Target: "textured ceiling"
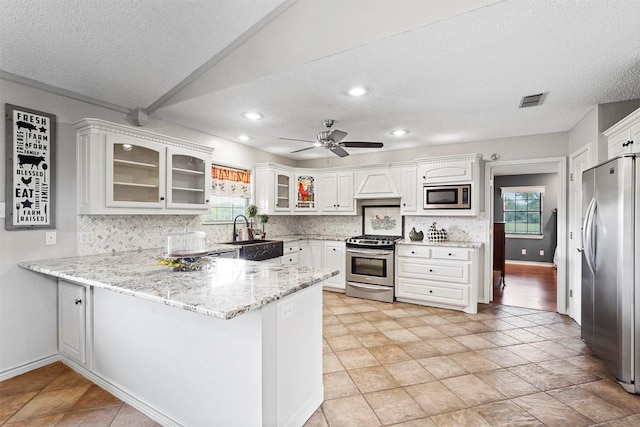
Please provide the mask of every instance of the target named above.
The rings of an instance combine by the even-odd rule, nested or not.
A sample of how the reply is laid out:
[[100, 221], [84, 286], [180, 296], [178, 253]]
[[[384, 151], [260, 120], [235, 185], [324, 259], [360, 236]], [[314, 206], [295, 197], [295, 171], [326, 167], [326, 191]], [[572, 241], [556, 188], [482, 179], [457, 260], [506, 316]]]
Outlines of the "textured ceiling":
[[[568, 131], [597, 104], [640, 98], [640, 0], [579, 0], [435, 1], [388, 0], [212, 1], [147, 0], [133, 1], [46, 1], [0, 0], [0, 70], [127, 108], [143, 107], [156, 117], [237, 142], [240, 133], [250, 136], [247, 145], [297, 159], [325, 157], [325, 150], [315, 149], [292, 155], [287, 153], [309, 145], [303, 142], [281, 141], [278, 137], [313, 139], [322, 128], [321, 119], [336, 119], [335, 128], [349, 132], [344, 141], [383, 141], [387, 150], [454, 142]], [[541, 106], [518, 110], [521, 96], [542, 92], [547, 93]], [[371, 90], [362, 98], [347, 97], [346, 90], [357, 83]], [[250, 110], [264, 114], [264, 119], [251, 123], [240, 116]], [[404, 137], [392, 137], [389, 132], [398, 127], [411, 131]], [[353, 155], [375, 150], [348, 148]]]

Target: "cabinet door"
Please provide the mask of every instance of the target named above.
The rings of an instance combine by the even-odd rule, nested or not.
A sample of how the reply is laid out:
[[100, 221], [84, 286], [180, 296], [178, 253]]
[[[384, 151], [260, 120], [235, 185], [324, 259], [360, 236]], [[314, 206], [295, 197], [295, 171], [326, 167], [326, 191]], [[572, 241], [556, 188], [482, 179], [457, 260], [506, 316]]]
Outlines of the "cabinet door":
[[165, 168], [166, 150], [164, 146], [160, 144], [146, 141], [114, 135], [107, 135], [106, 152], [106, 206], [114, 207], [161, 208], [165, 207]]
[[403, 169], [401, 173], [401, 213], [417, 212], [417, 196], [418, 192], [417, 177], [417, 171], [415, 167], [409, 167]]
[[354, 204], [354, 172], [346, 172], [344, 173], [338, 173], [336, 181], [336, 198], [337, 210], [341, 212], [348, 212], [355, 211]]
[[324, 284], [333, 288], [345, 289], [345, 271], [346, 265], [345, 242], [333, 241], [324, 241], [323, 260], [323, 267], [338, 270], [340, 271], [338, 275], [330, 278]]
[[324, 212], [335, 212], [338, 207], [338, 196], [337, 192], [338, 182], [338, 177], [337, 173], [326, 173], [321, 175], [321, 185], [320, 189], [321, 195], [321, 210]]
[[287, 212], [291, 210], [292, 179], [290, 173], [276, 170], [274, 174], [274, 184], [275, 188], [274, 192], [275, 196], [274, 207], [275, 211]]
[[295, 186], [296, 202], [294, 208], [295, 211], [302, 212], [312, 212], [317, 211], [316, 189], [317, 183], [317, 177], [313, 174], [295, 174]]
[[299, 260], [300, 265], [317, 268], [321, 268], [323, 265], [323, 241], [305, 241], [300, 243], [299, 248], [300, 255]]
[[204, 155], [200, 155], [189, 151], [168, 147], [167, 152], [168, 169], [167, 178], [167, 208], [175, 208], [205, 210], [208, 208], [209, 198], [211, 187], [211, 174], [210, 159]]
[[58, 303], [59, 349], [60, 353], [82, 364], [86, 364], [86, 287], [63, 281], [59, 281], [58, 288]]
[[473, 180], [473, 169], [474, 165], [472, 161], [447, 161], [449, 162], [435, 163], [430, 163], [425, 165], [421, 168], [422, 173], [421, 177], [423, 182], [428, 184], [445, 183], [456, 183], [469, 182]]

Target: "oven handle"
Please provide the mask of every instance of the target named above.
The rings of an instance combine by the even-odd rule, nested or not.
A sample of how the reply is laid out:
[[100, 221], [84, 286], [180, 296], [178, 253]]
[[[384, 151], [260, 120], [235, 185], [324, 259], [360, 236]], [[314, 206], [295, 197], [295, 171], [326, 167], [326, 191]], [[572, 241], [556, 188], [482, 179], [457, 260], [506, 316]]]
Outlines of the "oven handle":
[[357, 249], [347, 248], [347, 252], [352, 253], [370, 255], [389, 255], [393, 253], [393, 251], [391, 250], [383, 251], [379, 250], [375, 250]]
[[351, 282], [347, 282], [347, 284], [352, 286], [355, 287], [373, 290], [384, 291], [394, 288], [392, 286], [376, 285], [370, 285], [361, 283]]

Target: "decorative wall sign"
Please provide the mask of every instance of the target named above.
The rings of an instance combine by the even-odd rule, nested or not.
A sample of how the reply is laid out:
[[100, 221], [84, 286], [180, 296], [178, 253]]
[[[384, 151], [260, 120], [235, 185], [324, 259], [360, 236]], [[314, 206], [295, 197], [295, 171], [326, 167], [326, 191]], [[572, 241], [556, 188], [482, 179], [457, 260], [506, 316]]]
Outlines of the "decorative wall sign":
[[56, 116], [49, 114], [5, 103], [6, 155], [6, 205], [5, 230], [26, 229], [55, 229], [55, 198], [56, 134]]

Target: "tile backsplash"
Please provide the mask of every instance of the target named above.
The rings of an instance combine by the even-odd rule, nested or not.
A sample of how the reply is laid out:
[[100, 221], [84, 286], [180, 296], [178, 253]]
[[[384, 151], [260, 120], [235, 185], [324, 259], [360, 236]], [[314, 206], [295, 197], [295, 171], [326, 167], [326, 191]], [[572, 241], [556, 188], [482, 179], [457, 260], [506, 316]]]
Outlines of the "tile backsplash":
[[[146, 249], [165, 248], [165, 238], [170, 232], [179, 230], [202, 231], [206, 233], [208, 245], [232, 240], [232, 224], [202, 224], [199, 216], [169, 215], [79, 215], [78, 220], [78, 255], [86, 255]], [[287, 235], [321, 235], [354, 236], [362, 233], [361, 216], [280, 216], [272, 215], [265, 227], [268, 237]], [[445, 228], [450, 241], [469, 241], [484, 242], [486, 238], [486, 222], [484, 214], [476, 217], [435, 217], [409, 216], [405, 217], [405, 237], [414, 226], [417, 230], [426, 232], [433, 222], [437, 222], [437, 228]]]

